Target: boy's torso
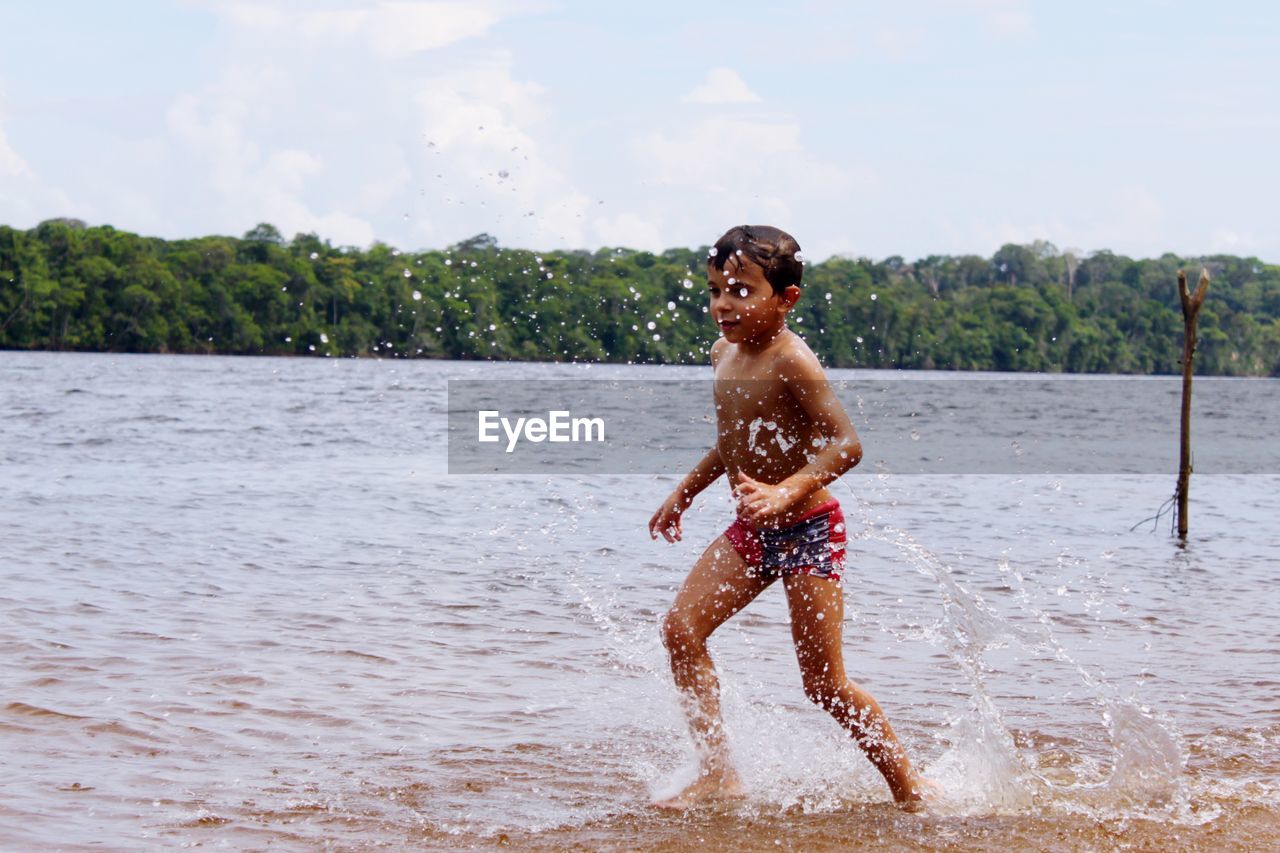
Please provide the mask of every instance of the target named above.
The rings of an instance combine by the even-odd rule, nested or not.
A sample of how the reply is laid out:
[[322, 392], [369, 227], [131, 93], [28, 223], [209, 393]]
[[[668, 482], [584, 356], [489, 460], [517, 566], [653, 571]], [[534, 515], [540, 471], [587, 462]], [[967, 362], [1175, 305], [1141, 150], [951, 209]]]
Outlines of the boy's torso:
[[[782, 338], [761, 353], [746, 352], [733, 343], [724, 347], [715, 366], [714, 397], [717, 414], [717, 446], [731, 485], [737, 484], [739, 471], [765, 483], [779, 483], [808, 464], [822, 441], [822, 435], [777, 370], [777, 360], [786, 357], [790, 349], [807, 347], [795, 333], [786, 332]], [[818, 490], [771, 523], [771, 527], [786, 526], [810, 510], [832, 499], [826, 488]]]

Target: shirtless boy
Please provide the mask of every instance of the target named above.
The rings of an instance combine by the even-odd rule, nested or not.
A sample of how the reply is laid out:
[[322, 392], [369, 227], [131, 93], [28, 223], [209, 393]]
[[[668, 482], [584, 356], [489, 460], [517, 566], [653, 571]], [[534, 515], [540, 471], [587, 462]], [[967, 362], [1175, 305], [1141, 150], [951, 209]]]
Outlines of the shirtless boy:
[[896, 802], [920, 800], [923, 786], [876, 701], [846, 676], [842, 656], [843, 598], [840, 577], [844, 567], [846, 530], [840, 506], [825, 487], [860, 462], [861, 448], [855, 429], [829, 386], [817, 358], [800, 337], [787, 328], [786, 317], [801, 295], [802, 266], [796, 241], [789, 234], [768, 226], [739, 226], [728, 231], [712, 248], [707, 270], [711, 313], [723, 336], [711, 347], [718, 441], [653, 515], [648, 530], [670, 542], [681, 539], [681, 517], [696, 495], [726, 472], [737, 501], [737, 518], [696, 562], [663, 622], [663, 638], [700, 760], [700, 775], [688, 788], [658, 805], [681, 809], [705, 801], [743, 796], [742, 784], [730, 760], [720, 715], [718, 679], [706, 645], [711, 634], [780, 577], [784, 583], [805, 694], [846, 729], [885, 778]]

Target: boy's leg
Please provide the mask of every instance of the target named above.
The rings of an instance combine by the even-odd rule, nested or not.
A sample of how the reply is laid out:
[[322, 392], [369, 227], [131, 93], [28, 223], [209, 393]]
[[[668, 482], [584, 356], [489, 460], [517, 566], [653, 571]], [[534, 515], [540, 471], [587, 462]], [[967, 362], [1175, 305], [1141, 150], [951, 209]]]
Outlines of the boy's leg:
[[839, 583], [828, 578], [796, 573], [784, 578], [791, 619], [792, 632], [807, 697], [832, 715], [853, 737], [886, 780], [896, 801], [902, 802], [920, 799], [920, 784], [903, 749], [884, 714], [874, 699], [846, 676], [842, 653], [843, 593]]
[[677, 686], [685, 695], [685, 710], [702, 765], [702, 778], [686, 792], [688, 800], [714, 795], [716, 787], [735, 793], [739, 783], [730, 763], [720, 715], [718, 679], [706, 645], [708, 638], [718, 627], [757, 597], [773, 580], [752, 569], [723, 534], [709, 546], [688, 575], [662, 625], [663, 639]]

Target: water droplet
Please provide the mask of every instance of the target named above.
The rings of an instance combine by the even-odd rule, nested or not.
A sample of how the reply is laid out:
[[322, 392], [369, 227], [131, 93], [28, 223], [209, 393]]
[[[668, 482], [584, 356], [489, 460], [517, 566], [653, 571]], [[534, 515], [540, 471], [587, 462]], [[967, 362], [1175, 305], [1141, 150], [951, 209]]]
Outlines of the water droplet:
[[825, 295], [825, 297], [826, 301], [831, 302], [833, 299], [833, 294], [829, 292], [828, 291]]
[[736, 283], [736, 279], [733, 277], [728, 277], [727, 280], [728, 285], [732, 286]]
[[405, 278], [410, 278], [412, 275], [411, 269], [405, 268], [402, 273]]
[[447, 267], [452, 265], [452, 260], [450, 259], [445, 259], [444, 263]]
[[801, 252], [797, 251], [794, 256], [796, 261], [802, 264], [806, 263], [805, 262], [805, 258]]
[[310, 351], [314, 352], [316, 349], [316, 345], [312, 344], [308, 346], [309, 351]]
[[745, 298], [748, 296], [748, 292], [747, 288], [743, 287], [744, 288], [739, 289], [738, 294], [740, 297]]
[[667, 301], [667, 309], [674, 311], [677, 307], [674, 301]]
[[708, 257], [714, 257], [719, 253], [715, 247], [710, 248], [708, 253]]
[[857, 336], [855, 340], [859, 344], [863, 343], [864, 341], [863, 337], [859, 336]]
[[489, 331], [495, 331], [497, 327], [496, 324], [491, 323], [488, 327]]
[[655, 341], [660, 341], [661, 339], [661, 335], [659, 334], [654, 334], [651, 338]]
[[873, 301], [875, 301], [878, 299], [878, 295], [876, 293], [872, 293], [869, 298]]
[[320, 339], [322, 343], [328, 343], [329, 339], [326, 333], [320, 333]]
[[414, 290], [412, 293], [412, 297], [414, 301], [421, 301], [422, 295], [419, 290]]
[[287, 336], [285, 339], [285, 342], [292, 342], [292, 338], [291, 336]]
[[312, 260], [318, 259], [319, 255], [317, 252], [311, 252], [309, 256]]
[[656, 323], [653, 321], [649, 321], [647, 324], [647, 329], [653, 331], [656, 327]]
[[693, 283], [691, 279], [685, 278], [682, 282], [682, 284], [685, 289], [689, 289], [693, 287]]

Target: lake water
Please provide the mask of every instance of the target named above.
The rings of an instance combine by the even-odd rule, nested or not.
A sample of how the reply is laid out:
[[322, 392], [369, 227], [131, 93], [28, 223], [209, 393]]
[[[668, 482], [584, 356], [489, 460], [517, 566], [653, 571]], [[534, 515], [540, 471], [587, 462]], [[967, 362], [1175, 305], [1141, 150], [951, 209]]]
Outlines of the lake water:
[[[691, 773], [691, 754], [658, 637], [658, 621], [694, 559], [731, 519], [728, 489], [713, 486], [687, 515], [683, 545], [650, 542], [645, 523], [682, 471], [645, 475], [545, 472], [493, 477], [448, 474], [446, 379], [661, 379], [706, 376], [694, 368], [0, 353], [0, 543], [0, 755], [0, 849], [222, 845], [234, 847], [725, 847], [767, 850], [851, 845], [888, 849], [1276, 848], [1280, 843], [1280, 524], [1280, 476], [1274, 471], [1193, 476], [1190, 543], [1177, 547], [1167, 519], [1130, 530], [1171, 496], [1177, 459], [1166, 474], [970, 473], [903, 476], [866, 463], [834, 487], [851, 524], [845, 636], [848, 671], [877, 697], [917, 761], [945, 790], [934, 810], [902, 813], [858, 750], [801, 693], [780, 589], [770, 590], [712, 638], [725, 692], [726, 727], [751, 796], [744, 805], [670, 816], [647, 805]], [[1006, 415], [1028, 437], [1056, 428], [1052, 408], [1027, 412], [961, 381], [948, 405], [956, 411]], [[851, 385], [891, 378], [880, 372], [834, 371]], [[1256, 380], [1249, 394], [1275, 401], [1280, 380]]]

